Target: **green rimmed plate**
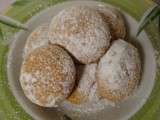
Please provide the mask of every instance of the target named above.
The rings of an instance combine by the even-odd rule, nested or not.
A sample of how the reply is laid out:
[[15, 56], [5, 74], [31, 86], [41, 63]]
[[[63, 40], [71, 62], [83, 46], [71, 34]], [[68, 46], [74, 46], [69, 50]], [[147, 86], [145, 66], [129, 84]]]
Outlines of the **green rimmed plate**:
[[[31, 119], [22, 109], [17, 103], [11, 93], [9, 89], [8, 84], [6, 77], [5, 64], [6, 66], [6, 53], [8, 49], [8, 44], [7, 46], [6, 41], [2, 41], [0, 45], [0, 73], [0, 88], [1, 92], [0, 97], [0, 119], [8, 120], [12, 119], [19, 120], [25, 120]], [[28, 19], [36, 13], [44, 8], [53, 4], [58, 1], [52, 0], [43, 1], [39, 0], [30, 1], [28, 0], [24, 0], [24, 3], [22, 2], [23, 0], [17, 4], [15, 4], [5, 13], [8, 15], [12, 16], [12, 17], [22, 21], [26, 21]], [[156, 83], [157, 83], [148, 101], [144, 106], [132, 119], [138, 119], [136, 120], [142, 119], [153, 120], [158, 119], [158, 111], [160, 104], [158, 95], [160, 94], [158, 90], [158, 81], [157, 79]], [[116, 0], [108, 0], [107, 2], [118, 6], [130, 13], [133, 16], [138, 19], [140, 15], [144, 11], [145, 7], [148, 7], [148, 3], [147, 5], [146, 2], [133, 0], [134, 1], [123, 0], [119, 2]], [[149, 27], [153, 29], [148, 29], [148, 34], [154, 46], [157, 56], [157, 60], [159, 55], [158, 51], [159, 39], [157, 30], [156, 32], [156, 27], [154, 24]], [[12, 29], [3, 26], [3, 29], [6, 39], [11, 36], [15, 31]], [[157, 72], [157, 76], [156, 78], [158, 79], [158, 71]], [[39, 111], [43, 112], [43, 109]], [[125, 6], [126, 3], [126, 8]]]

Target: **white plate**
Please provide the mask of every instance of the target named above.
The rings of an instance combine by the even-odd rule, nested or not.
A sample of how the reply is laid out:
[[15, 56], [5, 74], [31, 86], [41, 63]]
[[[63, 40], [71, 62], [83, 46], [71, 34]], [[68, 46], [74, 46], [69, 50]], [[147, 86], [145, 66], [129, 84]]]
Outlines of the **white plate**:
[[[108, 106], [103, 110], [94, 114], [86, 116], [81, 116], [81, 118], [76, 118], [75, 120], [81, 119], [82, 120], [116, 120], [125, 120], [129, 118], [139, 110], [143, 105], [145, 103], [151, 92], [154, 84], [155, 72], [156, 68], [155, 59], [153, 48], [150, 41], [149, 40], [147, 35], [144, 31], [137, 39], [135, 36], [137, 29], [138, 25], [135, 19], [134, 19], [126, 13], [122, 11], [121, 12], [123, 13], [127, 23], [129, 31], [128, 31], [130, 38], [130, 42], [131, 42], [137, 46], [141, 52], [142, 59], [143, 63], [143, 70], [142, 79], [139, 87], [134, 93], [134, 95], [127, 100], [123, 102], [119, 103], [117, 107]], [[31, 115], [35, 120], [60, 120], [60, 116], [63, 114], [57, 110], [53, 108], [51, 109], [43, 108], [31, 103], [24, 95], [24, 94], [19, 83], [19, 74], [22, 61], [22, 52], [27, 38], [30, 33], [30, 32], [20, 31], [20, 32], [16, 34], [12, 43], [10, 47], [10, 51], [8, 57], [7, 69], [9, 84], [11, 90], [19, 103], [27, 113]], [[93, 7], [93, 8], [103, 6], [107, 4], [105, 4], [100, 2], [90, 1], [69, 1], [71, 2], [66, 2], [59, 4], [56, 5], [41, 12], [30, 19], [27, 23], [28, 28], [32, 31], [33, 30], [42, 23], [49, 22], [54, 15], [55, 15], [61, 10], [67, 7], [78, 5], [85, 5]]]

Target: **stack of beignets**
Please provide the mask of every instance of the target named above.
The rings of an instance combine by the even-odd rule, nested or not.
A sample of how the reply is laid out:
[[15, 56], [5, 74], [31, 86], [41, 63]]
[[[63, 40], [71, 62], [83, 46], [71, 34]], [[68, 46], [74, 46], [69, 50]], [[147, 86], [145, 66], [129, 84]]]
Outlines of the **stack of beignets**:
[[[68, 8], [61, 11], [52, 19], [50, 24], [47, 23], [40, 26], [33, 31], [28, 38], [24, 50], [24, 60], [22, 64], [20, 76], [20, 82], [26, 96], [35, 104], [45, 107], [57, 107], [65, 101], [66, 101], [71, 105], [78, 106], [82, 106], [92, 102], [95, 99], [100, 101], [101, 99], [115, 103], [125, 100], [132, 94], [139, 82], [141, 74], [141, 65], [140, 56], [137, 48], [124, 40], [126, 37], [126, 27], [124, 19], [120, 12], [114, 8], [108, 7], [93, 8], [86, 6], [73, 6], [75, 7]], [[78, 61], [78, 63], [74, 61]]]

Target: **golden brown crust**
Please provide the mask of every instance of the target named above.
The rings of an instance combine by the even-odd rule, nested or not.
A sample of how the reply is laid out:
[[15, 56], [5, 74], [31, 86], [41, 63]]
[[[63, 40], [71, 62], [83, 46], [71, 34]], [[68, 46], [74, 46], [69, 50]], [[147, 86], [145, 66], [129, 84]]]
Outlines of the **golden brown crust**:
[[75, 104], [79, 105], [83, 103], [87, 102], [88, 98], [89, 97], [85, 95], [83, 91], [82, 93], [81, 91], [77, 89], [75, 90], [74, 90], [72, 94], [71, 94], [67, 100], [72, 103]]
[[70, 93], [73, 87], [75, 80], [75, 69], [74, 64], [70, 56], [63, 49], [58, 46], [54, 45], [48, 45], [50, 46], [41, 47], [36, 49], [27, 56], [22, 66], [21, 73], [20, 81], [23, 89], [26, 94], [26, 96], [30, 99], [35, 103], [42, 106], [51, 107], [55, 105], [57, 101], [56, 100], [62, 99], [67, 97]]

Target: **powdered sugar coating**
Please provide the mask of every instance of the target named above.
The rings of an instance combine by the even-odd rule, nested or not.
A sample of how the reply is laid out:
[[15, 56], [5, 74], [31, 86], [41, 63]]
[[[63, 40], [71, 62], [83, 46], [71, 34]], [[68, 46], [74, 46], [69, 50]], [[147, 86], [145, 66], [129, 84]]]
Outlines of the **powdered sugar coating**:
[[48, 31], [49, 25], [50, 24], [46, 23], [44, 24], [43, 24], [36, 28], [29, 36], [27, 40], [25, 45], [24, 50], [23, 56], [25, 56], [35, 49], [42, 46], [47, 45], [49, 41], [48, 35]]
[[112, 40], [123, 39], [126, 37], [126, 27], [124, 19], [121, 13], [116, 9], [112, 7], [106, 6], [100, 6], [96, 9], [98, 10], [105, 21], [107, 23], [108, 23], [110, 29], [111, 37], [112, 35]]
[[97, 61], [105, 52], [109, 46], [110, 44], [110, 38], [111, 40], [110, 32], [108, 26], [103, 20], [100, 14], [95, 10], [91, 8], [84, 6], [75, 6], [77, 7], [73, 7], [66, 9], [62, 10], [60, 13], [53, 18], [49, 28], [49, 38], [51, 42], [51, 43], [55, 43], [60, 45], [64, 47], [66, 49], [78, 60], [82, 63], [86, 64]]
[[67, 52], [62, 49], [61, 47], [54, 45], [49, 45], [47, 46], [41, 47], [36, 49], [29, 54], [28, 55], [24, 61], [21, 68], [20, 81], [22, 88], [23, 89], [26, 96], [34, 103], [41, 106], [46, 107], [57, 107], [58, 104], [67, 97], [68, 97], [71, 92], [75, 82], [75, 74], [76, 72], [74, 64], [71, 57], [69, 56]]
[[96, 113], [96, 112], [104, 109], [107, 104], [105, 100], [101, 100], [98, 95], [97, 93], [97, 89], [96, 74], [97, 63], [92, 63], [94, 64], [90, 64], [83, 66], [85, 65], [78, 65], [77, 67], [77, 71], [78, 75], [77, 76], [77, 80], [79, 80], [78, 84], [71, 95], [68, 99], [69, 100], [64, 101], [61, 107], [65, 112], [66, 113], [71, 116], [80, 116], [86, 114], [91, 114]]
[[96, 84], [96, 80], [95, 75], [97, 64], [95, 63], [91, 64], [85, 65], [77, 65], [77, 78], [78, 84], [71, 95], [68, 99], [71, 103], [76, 104], [81, 104], [89, 100], [90, 97], [91, 99], [90, 94], [91, 90], [95, 87], [92, 87]]
[[98, 66], [97, 71], [98, 89], [99, 93], [102, 97], [107, 99], [113, 102], [117, 102], [123, 100], [129, 96], [133, 91], [137, 85], [140, 79], [141, 73], [141, 63], [139, 53], [137, 49], [132, 45], [122, 40], [118, 40], [114, 42], [113, 43], [112, 45], [106, 54], [101, 58], [99, 63]]

